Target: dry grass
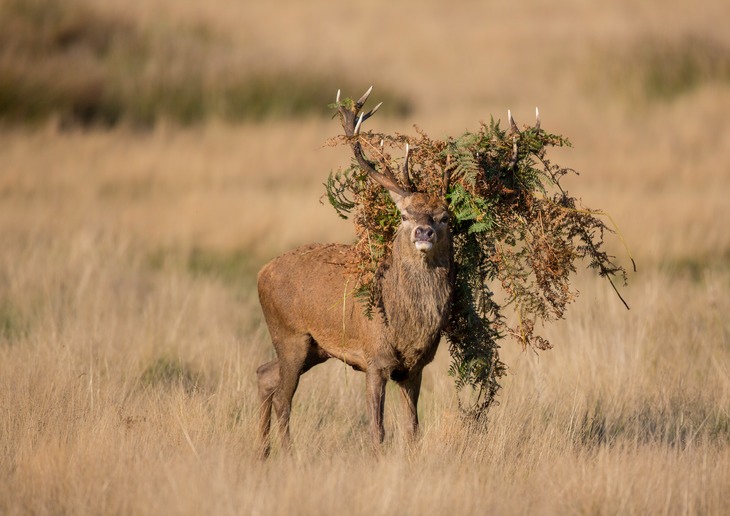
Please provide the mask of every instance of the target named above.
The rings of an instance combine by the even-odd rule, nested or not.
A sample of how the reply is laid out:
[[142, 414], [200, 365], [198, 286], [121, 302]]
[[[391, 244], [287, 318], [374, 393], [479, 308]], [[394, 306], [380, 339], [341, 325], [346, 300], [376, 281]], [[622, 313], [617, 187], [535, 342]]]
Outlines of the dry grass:
[[[305, 4], [157, 2], [122, 2], [115, 6], [138, 24], [163, 19], [171, 24], [199, 22], [228, 37], [241, 52], [283, 65], [304, 61], [316, 70], [334, 66], [357, 81], [370, 77], [400, 91], [411, 92], [418, 110], [412, 119], [433, 135], [452, 134], [510, 106], [520, 122], [540, 104], [544, 128], [570, 136], [576, 148], [553, 155], [556, 161], [584, 172], [568, 187], [589, 205], [605, 208], [619, 224], [640, 269], [624, 292], [633, 309], [627, 313], [607, 285], [584, 273], [576, 279], [581, 295], [565, 321], [545, 330], [556, 349], [537, 356], [506, 342], [502, 355], [511, 370], [486, 432], [460, 422], [445, 347], [426, 371], [421, 406], [424, 436], [414, 450], [401, 443], [398, 392], [389, 390], [385, 417], [389, 439], [383, 457], [373, 457], [367, 447], [363, 376], [332, 362], [303, 376], [293, 415], [294, 458], [276, 455], [267, 464], [255, 461], [255, 367], [272, 354], [253, 286], [257, 266], [280, 251], [308, 241], [348, 241], [353, 229], [318, 202], [327, 172], [348, 160], [347, 152], [320, 147], [338, 129], [335, 121], [311, 119], [230, 126], [213, 122], [186, 130], [164, 125], [142, 134], [125, 130], [59, 133], [53, 128], [4, 130], [0, 150], [0, 512], [7, 514], [393, 513], [718, 514], [727, 512], [730, 459], [730, 221], [730, 134], [725, 115], [730, 109], [728, 86], [713, 80], [667, 102], [635, 106], [621, 96], [587, 91], [593, 50], [644, 36], [699, 33], [723, 42], [727, 3], [708, 1], [703, 9], [678, 3], [527, 3], [449, 7], [433, 2], [375, 5], [366, 9], [323, 0]], [[372, 119], [383, 132], [407, 131], [411, 120]]]

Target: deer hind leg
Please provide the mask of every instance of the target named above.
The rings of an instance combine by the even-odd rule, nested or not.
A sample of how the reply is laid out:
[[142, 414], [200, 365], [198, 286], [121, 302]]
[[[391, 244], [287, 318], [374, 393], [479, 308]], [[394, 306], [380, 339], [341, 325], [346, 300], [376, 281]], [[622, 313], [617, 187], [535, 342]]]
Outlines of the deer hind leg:
[[259, 417], [260, 421], [259, 432], [259, 451], [261, 458], [267, 458], [270, 452], [270, 433], [271, 419], [273, 396], [280, 382], [279, 361], [277, 358], [258, 367], [257, 371], [259, 403]]
[[273, 395], [273, 405], [278, 418], [279, 430], [282, 446], [289, 451], [292, 447], [289, 426], [291, 411], [292, 400], [298, 386], [300, 376], [310, 368], [327, 359], [320, 354], [319, 348], [309, 335], [291, 336], [274, 343], [279, 359], [279, 374], [280, 378], [278, 386]]

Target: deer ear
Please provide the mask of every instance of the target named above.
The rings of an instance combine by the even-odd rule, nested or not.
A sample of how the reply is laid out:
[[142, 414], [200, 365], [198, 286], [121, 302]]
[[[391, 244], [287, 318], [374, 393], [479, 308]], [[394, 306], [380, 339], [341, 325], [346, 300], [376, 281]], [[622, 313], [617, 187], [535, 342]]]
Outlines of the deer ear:
[[391, 198], [396, 205], [398, 209], [401, 213], [403, 212], [405, 208], [404, 203], [407, 196], [399, 194], [399, 193], [393, 191], [389, 191]]

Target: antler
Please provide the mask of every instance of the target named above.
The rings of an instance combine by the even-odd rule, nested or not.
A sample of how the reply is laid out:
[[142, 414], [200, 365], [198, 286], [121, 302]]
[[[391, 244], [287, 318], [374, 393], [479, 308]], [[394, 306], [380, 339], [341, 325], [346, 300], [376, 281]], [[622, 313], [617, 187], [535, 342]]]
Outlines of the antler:
[[413, 191], [413, 185], [410, 178], [409, 169], [409, 160], [410, 148], [408, 143], [406, 143], [405, 148], [405, 152], [406, 152], [403, 166], [402, 170], [402, 174], [403, 180], [407, 190]]
[[[372, 91], [372, 85], [360, 99], [356, 101], [351, 110], [340, 103], [340, 90], [338, 90], [336, 100], [341, 121], [346, 135], [350, 140], [352, 151], [358, 163], [372, 179], [390, 191], [402, 196], [410, 195], [410, 191], [401, 187], [393, 173], [386, 163], [382, 163], [382, 172], [378, 171], [374, 163], [366, 157], [362, 149], [359, 134], [362, 123], [373, 115], [381, 106], [382, 102], [366, 113], [359, 113]], [[404, 170], [407, 178], [407, 154]]]
[[[510, 126], [513, 136], [512, 135], [513, 143], [513, 151], [510, 163], [508, 168], [512, 169], [517, 163], [518, 155], [517, 141], [521, 133], [518, 128], [516, 123], [513, 118], [510, 110], [508, 110], [508, 118]], [[541, 123], [539, 109], [537, 106], [535, 109], [536, 118], [536, 122], [534, 126], [534, 129], [539, 132]]]
[[513, 117], [512, 118], [511, 110], [508, 110], [508, 119], [512, 132], [518, 135], [521, 134], [517, 125]]
[[517, 163], [518, 157], [518, 152], [517, 141], [521, 133], [520, 132], [516, 123], [513, 118], [510, 110], [508, 110], [508, 118], [511, 130], [513, 134], [512, 138], [513, 142], [513, 148], [511, 160], [508, 166], [509, 169], [513, 169]]
[[[516, 123], [513, 118], [510, 110], [508, 110], [508, 118], [511, 130], [515, 134], [519, 135], [521, 134]], [[535, 108], [536, 122], [534, 126], [534, 129], [539, 130], [541, 122], [539, 109], [538, 107]]]
[[442, 196], [445, 198], [448, 193], [449, 186], [451, 173], [451, 169], [450, 156], [447, 156], [447, 163], [443, 170], [442, 183]]

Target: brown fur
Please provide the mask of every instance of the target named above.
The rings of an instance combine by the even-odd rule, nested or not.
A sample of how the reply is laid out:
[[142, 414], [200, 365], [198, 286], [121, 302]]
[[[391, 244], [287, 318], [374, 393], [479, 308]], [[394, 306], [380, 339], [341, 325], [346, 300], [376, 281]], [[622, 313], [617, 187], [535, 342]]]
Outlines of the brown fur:
[[[351, 296], [356, 279], [347, 273], [348, 246], [313, 244], [293, 250], [273, 260], [261, 269], [258, 280], [259, 296], [277, 358], [260, 366], [257, 371], [259, 385], [261, 454], [267, 456], [270, 449], [269, 435], [272, 405], [277, 414], [283, 447], [290, 448], [289, 423], [292, 399], [297, 387], [300, 375], [312, 367], [330, 358], [336, 358], [365, 373], [373, 442], [377, 448], [384, 439], [383, 408], [386, 381], [390, 378], [398, 382], [404, 392], [409, 412], [411, 433], [414, 437], [418, 429], [417, 407], [422, 370], [434, 357], [442, 330], [448, 318], [453, 287], [452, 270], [452, 246], [445, 203], [418, 193], [402, 195], [391, 192], [404, 218], [395, 238], [390, 259], [384, 264], [380, 278], [381, 308], [370, 320], [364, 315], [362, 305]], [[433, 242], [432, 247], [424, 252], [416, 248], [419, 237]]]

